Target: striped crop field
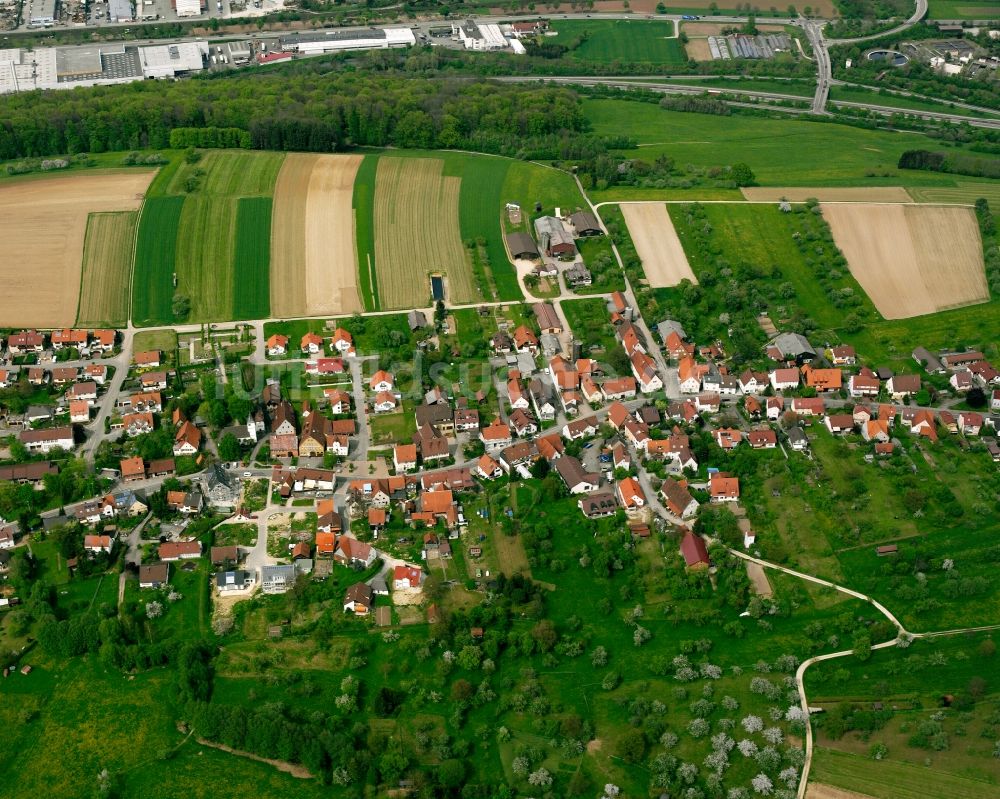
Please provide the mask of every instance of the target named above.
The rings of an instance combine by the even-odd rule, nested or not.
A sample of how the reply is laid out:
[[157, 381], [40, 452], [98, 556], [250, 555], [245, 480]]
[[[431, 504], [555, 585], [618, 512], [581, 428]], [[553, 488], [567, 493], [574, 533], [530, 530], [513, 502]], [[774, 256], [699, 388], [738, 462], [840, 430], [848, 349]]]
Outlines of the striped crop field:
[[269, 317], [270, 312], [270, 252], [272, 199], [268, 197], [242, 198], [237, 201], [233, 299], [232, 314], [235, 319], [253, 319]]
[[1000, 209], [1000, 182], [993, 183], [981, 182], [965, 182], [957, 181], [953, 187], [941, 186], [909, 187], [907, 190], [915, 202], [951, 204], [974, 204], [977, 199], [984, 198], [988, 200], [993, 211]]
[[383, 157], [379, 159], [376, 178], [374, 210], [375, 256], [379, 295], [383, 308], [424, 308], [431, 304], [431, 274], [444, 274], [448, 303], [471, 303], [481, 299], [460, 235], [459, 202], [462, 178], [443, 175], [444, 160], [433, 158]]
[[173, 289], [172, 280], [175, 267], [175, 254], [181, 213], [185, 203], [184, 197], [167, 196], [147, 198], [143, 206], [136, 245], [134, 265], [132, 317], [137, 325], [168, 324], [173, 321], [172, 308]]
[[83, 269], [77, 323], [82, 326], [123, 326], [128, 320], [129, 285], [139, 214], [133, 211], [89, 214], [83, 256]]
[[176, 253], [177, 292], [189, 298], [191, 302], [190, 321], [217, 321], [231, 318], [233, 305], [234, 277], [234, 246], [236, 218], [236, 200], [231, 198], [213, 198], [194, 195], [185, 199], [180, 219]]

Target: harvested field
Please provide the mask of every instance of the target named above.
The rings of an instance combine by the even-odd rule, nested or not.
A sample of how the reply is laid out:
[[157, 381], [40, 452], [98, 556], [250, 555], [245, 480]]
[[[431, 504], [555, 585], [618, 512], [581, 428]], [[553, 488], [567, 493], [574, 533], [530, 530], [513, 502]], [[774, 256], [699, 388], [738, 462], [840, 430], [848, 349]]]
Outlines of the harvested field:
[[746, 565], [747, 575], [756, 594], [765, 598], [769, 598], [774, 594], [764, 569], [761, 565], [747, 560]]
[[276, 316], [314, 316], [339, 313], [351, 313], [362, 310], [357, 284], [357, 263], [354, 240], [354, 219], [352, 207], [354, 179], [362, 158], [358, 156], [290, 154], [286, 158], [275, 187], [271, 243], [271, 313]]
[[0, 273], [5, 289], [0, 302], [0, 313], [6, 325], [13, 327], [29, 326], [48, 327], [68, 326], [75, 323], [79, 304], [85, 239], [90, 213], [137, 210], [154, 173], [150, 170], [78, 175], [6, 182], [0, 190], [0, 237], [5, 251]]
[[[711, 36], [720, 35], [723, 30], [728, 28], [733, 29], [733, 23], [717, 23], [711, 22], [697, 21], [695, 22], [682, 22], [682, 29], [689, 37], [702, 36]], [[775, 24], [757, 24], [756, 27], [759, 31], [764, 33], [771, 32], [780, 32], [784, 31], [784, 26]]]
[[790, 187], [781, 188], [761, 187], [747, 187], [740, 190], [747, 201], [777, 202], [783, 199], [793, 202], [802, 202], [814, 198], [822, 202], [909, 203], [913, 201], [907, 190], [901, 187], [810, 188]]
[[137, 211], [92, 213], [88, 217], [83, 258], [83, 269], [77, 320], [77, 325], [119, 327], [124, 325], [128, 318], [129, 286], [138, 220]]
[[986, 301], [989, 297], [981, 241], [977, 222], [972, 209], [950, 206], [871, 204], [822, 204], [823, 215], [830, 225], [836, 243], [846, 257], [851, 272], [886, 319], [907, 318]]
[[698, 61], [711, 61], [713, 59], [707, 38], [691, 38], [684, 46], [685, 51], [688, 58]]
[[954, 187], [937, 186], [919, 187], [912, 187], [907, 190], [915, 202], [943, 204], [966, 204], [973, 205], [978, 198], [986, 198], [992, 206], [1000, 206], [1000, 182], [992, 183], [968, 182], [957, 182]]
[[451, 303], [471, 303], [480, 299], [459, 231], [459, 199], [461, 178], [442, 175], [444, 161], [440, 159], [380, 157], [377, 170], [374, 215], [375, 245], [375, 264], [382, 307], [387, 309], [429, 306], [431, 273], [446, 276], [446, 298]]
[[675, 286], [685, 279], [694, 283], [698, 282], [690, 266], [665, 205], [661, 203], [621, 203], [620, 207], [650, 286], [656, 288]]

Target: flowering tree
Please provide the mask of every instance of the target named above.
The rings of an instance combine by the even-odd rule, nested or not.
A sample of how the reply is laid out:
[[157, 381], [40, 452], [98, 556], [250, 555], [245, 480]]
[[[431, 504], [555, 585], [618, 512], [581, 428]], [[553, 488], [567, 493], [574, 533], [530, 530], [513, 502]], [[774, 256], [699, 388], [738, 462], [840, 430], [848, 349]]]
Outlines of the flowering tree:
[[768, 743], [775, 745], [780, 745], [783, 740], [783, 733], [781, 729], [777, 727], [771, 727], [764, 730], [763, 736]]
[[687, 729], [689, 734], [695, 738], [702, 738], [710, 732], [710, 725], [708, 721], [702, 718], [694, 718], [688, 725]]
[[747, 757], [753, 757], [758, 752], [758, 745], [753, 741], [748, 739], [744, 739], [738, 742], [737, 747], [741, 754]]
[[718, 733], [712, 736], [711, 741], [713, 749], [719, 751], [729, 752], [735, 747], [735, 741], [729, 736], [724, 733]]
[[764, 727], [763, 721], [759, 716], [753, 715], [748, 715], [741, 720], [741, 724], [744, 730], [748, 733], [753, 733], [762, 731]]
[[785, 783], [788, 788], [793, 788], [797, 785], [799, 777], [798, 770], [794, 767], [789, 767], [784, 769], [779, 773], [778, 778]]
[[760, 795], [770, 795], [773, 791], [773, 784], [770, 778], [765, 773], [761, 773], [754, 777], [751, 783], [753, 790]]
[[549, 772], [543, 767], [528, 775], [528, 783], [533, 786], [544, 787], [552, 786], [553, 779]]

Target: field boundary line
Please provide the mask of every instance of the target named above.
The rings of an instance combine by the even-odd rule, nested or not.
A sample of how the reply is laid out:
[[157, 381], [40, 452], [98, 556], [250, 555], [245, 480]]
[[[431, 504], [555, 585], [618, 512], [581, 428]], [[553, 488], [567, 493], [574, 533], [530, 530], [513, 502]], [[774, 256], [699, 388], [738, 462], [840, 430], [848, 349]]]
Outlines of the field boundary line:
[[131, 263], [129, 271], [128, 294], [128, 306], [126, 316], [126, 327], [133, 327], [133, 303], [134, 299], [133, 292], [138, 238], [143, 215], [148, 197], [148, 189], [144, 196], [137, 215], [135, 233], [133, 237]]

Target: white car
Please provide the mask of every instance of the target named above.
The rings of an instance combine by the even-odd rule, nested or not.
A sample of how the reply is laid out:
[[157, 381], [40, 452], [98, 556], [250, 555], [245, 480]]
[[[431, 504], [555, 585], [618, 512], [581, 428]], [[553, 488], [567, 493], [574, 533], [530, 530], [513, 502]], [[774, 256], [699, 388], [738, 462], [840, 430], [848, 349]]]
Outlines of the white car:
[[251, 478], [252, 476], [252, 472], [248, 471], [243, 473], [243, 477], [246, 478]]

